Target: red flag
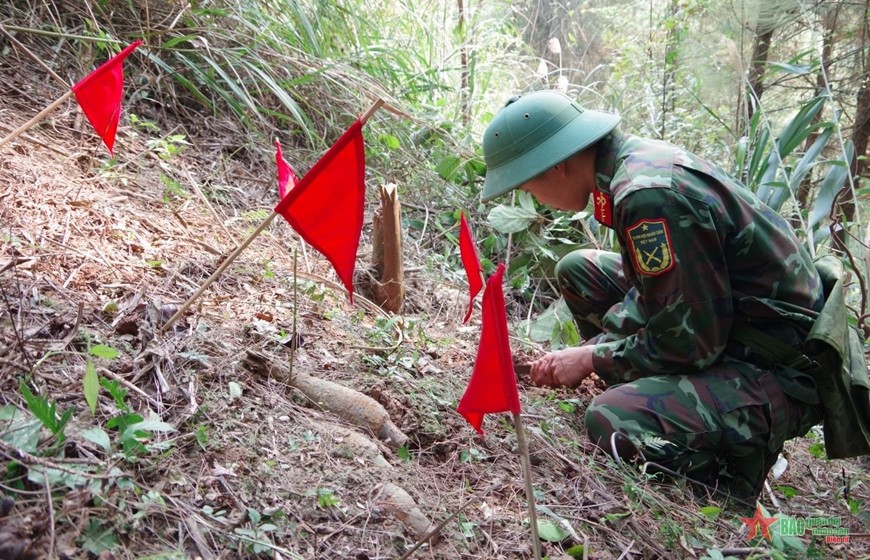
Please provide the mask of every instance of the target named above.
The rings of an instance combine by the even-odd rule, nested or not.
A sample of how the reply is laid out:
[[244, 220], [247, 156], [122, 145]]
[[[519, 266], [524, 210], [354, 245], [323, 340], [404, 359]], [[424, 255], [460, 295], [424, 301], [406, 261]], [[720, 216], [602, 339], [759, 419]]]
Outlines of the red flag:
[[459, 242], [461, 259], [467, 275], [470, 294], [469, 306], [465, 317], [463, 323], [468, 322], [473, 310], [473, 300], [483, 287], [483, 273], [474, 242], [467, 222], [463, 211], [460, 218], [460, 231]]
[[72, 87], [73, 91], [80, 106], [97, 133], [103, 140], [109, 151], [113, 156], [113, 147], [121, 111], [121, 103], [123, 95], [123, 60], [134, 50], [141, 45], [143, 41], [136, 41], [114, 56]]
[[363, 123], [357, 120], [282, 200], [276, 205], [275, 212], [283, 216], [300, 236], [328, 259], [353, 298], [353, 274], [363, 221], [365, 184], [365, 155], [362, 131]]
[[479, 433], [483, 434], [482, 425], [484, 414], [509, 411], [515, 414], [520, 414], [520, 404], [509, 341], [504, 297], [502, 287], [504, 265], [500, 264], [495, 274], [488, 280], [483, 299], [483, 324], [477, 357], [469, 384], [458, 406], [457, 410]]
[[292, 167], [284, 158], [280, 143], [277, 139], [275, 142], [276, 148], [276, 154], [275, 156], [277, 168], [277, 178], [279, 193], [279, 198], [283, 199], [286, 195], [288, 191], [288, 183], [292, 182], [290, 190], [298, 183], [298, 179]]

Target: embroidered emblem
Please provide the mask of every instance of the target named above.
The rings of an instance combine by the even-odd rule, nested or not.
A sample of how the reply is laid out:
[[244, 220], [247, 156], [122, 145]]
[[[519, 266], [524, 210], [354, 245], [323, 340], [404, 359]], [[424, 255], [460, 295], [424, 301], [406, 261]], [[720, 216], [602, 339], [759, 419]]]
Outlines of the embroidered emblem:
[[635, 264], [636, 271], [642, 274], [650, 276], [658, 276], [672, 269], [675, 263], [672, 244], [667, 223], [664, 219], [648, 220], [644, 219], [638, 222], [626, 230], [626, 236], [629, 242], [629, 249]]
[[608, 227], [613, 227], [612, 214], [612, 200], [610, 195], [596, 190], [593, 194], [594, 216], [598, 222]]

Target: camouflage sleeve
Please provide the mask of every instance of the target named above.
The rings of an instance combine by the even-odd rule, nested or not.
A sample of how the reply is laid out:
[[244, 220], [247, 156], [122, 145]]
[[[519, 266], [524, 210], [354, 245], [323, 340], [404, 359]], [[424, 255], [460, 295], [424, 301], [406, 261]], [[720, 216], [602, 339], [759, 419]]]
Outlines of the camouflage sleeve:
[[616, 207], [616, 221], [627, 275], [635, 289], [630, 290], [623, 302], [610, 309], [603, 319], [603, 335], [596, 346], [593, 360], [596, 372], [611, 385], [653, 375], [693, 373], [705, 369], [716, 360], [724, 348], [730, 331], [732, 312], [732, 295], [721, 235], [712, 211], [703, 201], [694, 200], [666, 188], [642, 188], [626, 196]]

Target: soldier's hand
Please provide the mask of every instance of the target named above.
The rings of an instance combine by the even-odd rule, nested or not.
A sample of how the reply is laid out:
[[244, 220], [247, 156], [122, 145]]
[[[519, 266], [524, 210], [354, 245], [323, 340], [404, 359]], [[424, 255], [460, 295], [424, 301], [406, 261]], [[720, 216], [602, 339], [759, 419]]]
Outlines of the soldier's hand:
[[573, 387], [578, 385], [593, 372], [592, 353], [594, 345], [569, 348], [547, 354], [539, 359], [531, 362], [530, 376], [534, 384], [546, 386], [564, 386]]

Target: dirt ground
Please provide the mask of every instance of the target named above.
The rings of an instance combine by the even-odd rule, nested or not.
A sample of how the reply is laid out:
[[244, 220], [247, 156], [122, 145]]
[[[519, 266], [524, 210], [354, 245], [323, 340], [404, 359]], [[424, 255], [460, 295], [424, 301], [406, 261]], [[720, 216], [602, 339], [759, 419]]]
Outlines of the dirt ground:
[[[239, 138], [224, 124], [160, 120], [157, 129], [130, 121], [127, 114], [148, 114], [145, 107], [126, 106], [113, 161], [72, 101], [60, 107], [49, 119], [0, 151], [0, 460], [5, 467], [0, 486], [0, 558], [401, 558], [532, 558], [527, 509], [516, 435], [507, 415], [488, 415], [482, 438], [454, 411], [471, 373], [479, 332], [479, 314], [461, 326], [466, 300], [461, 275], [447, 276], [423, 256], [431, 241], [418, 231], [407, 235], [408, 299], [405, 316], [395, 321], [360, 300], [351, 306], [325, 260], [301, 242], [280, 218], [265, 229], [168, 333], [158, 329], [268, 215], [276, 201], [271, 145]], [[787, 443], [788, 470], [760, 498], [767, 512], [794, 517], [835, 517], [853, 536], [848, 543], [828, 544], [823, 537], [801, 536], [797, 544], [746, 538], [748, 507], [680, 481], [668, 483], [612, 462], [586, 441], [582, 421], [586, 400], [601, 387], [588, 384], [576, 391], [541, 389], [519, 380], [545, 555], [551, 558], [860, 557], [870, 553], [865, 534], [870, 498], [863, 462], [818, 459], [818, 434]], [[339, 383], [377, 401], [408, 440], [399, 448], [349, 419], [350, 415], [292, 387], [279, 374], [260, 375], [244, 365], [251, 351], [282, 367], [290, 366], [294, 301], [301, 342], [292, 361], [295, 374]], [[0, 60], [0, 137], [64, 93], [44, 78], [24, 75]], [[36, 422], [24, 392], [41, 397], [55, 419], [72, 410], [69, 423], [56, 433]], [[90, 367], [103, 383], [92, 413], [83, 388]], [[135, 439], [126, 438], [116, 418], [137, 414], [145, 425]], [[411, 552], [421, 533], [446, 520], [438, 539]], [[370, 203], [358, 268], [369, 260]], [[513, 340], [515, 352], [531, 355], [539, 350]], [[294, 253], [297, 257], [298, 293], [294, 299]]]

